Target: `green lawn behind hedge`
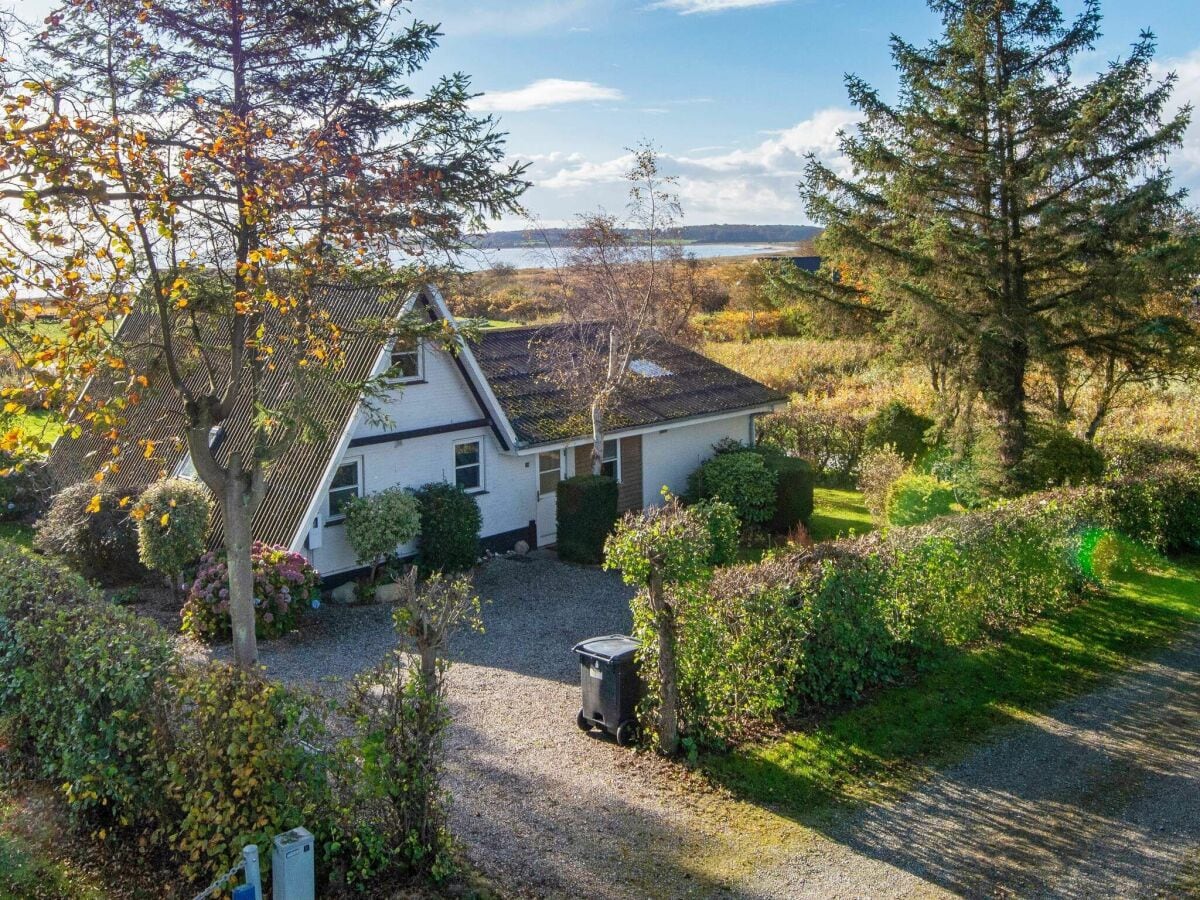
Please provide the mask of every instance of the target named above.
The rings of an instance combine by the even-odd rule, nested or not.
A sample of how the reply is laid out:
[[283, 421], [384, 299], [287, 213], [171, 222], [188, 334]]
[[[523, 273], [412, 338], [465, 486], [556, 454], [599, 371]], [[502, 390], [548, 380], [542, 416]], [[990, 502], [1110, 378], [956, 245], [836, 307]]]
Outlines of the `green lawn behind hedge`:
[[1069, 610], [1050, 615], [997, 644], [945, 654], [910, 684], [886, 690], [872, 701], [832, 717], [813, 729], [798, 731], [774, 742], [737, 748], [730, 755], [706, 757], [703, 767], [717, 780], [751, 801], [767, 803], [796, 818], [812, 820], [840, 805], [892, 796], [932, 769], [959, 759], [992, 730], [1082, 693], [1164, 646], [1181, 631], [1200, 624], [1200, 558], [1196, 557], [1137, 574]]
[[814, 541], [823, 541], [848, 536], [852, 533], [863, 534], [875, 528], [860, 492], [854, 490], [818, 487], [814, 491], [814, 510], [809, 529], [810, 535]]

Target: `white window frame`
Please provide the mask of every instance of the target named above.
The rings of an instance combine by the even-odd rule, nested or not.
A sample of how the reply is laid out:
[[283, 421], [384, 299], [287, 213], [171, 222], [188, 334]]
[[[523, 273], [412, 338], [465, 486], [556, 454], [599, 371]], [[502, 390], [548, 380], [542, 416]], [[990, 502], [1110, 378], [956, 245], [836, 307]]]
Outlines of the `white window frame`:
[[[416, 337], [414, 350], [401, 352], [406, 355], [411, 352], [415, 356], [416, 366], [416, 372], [412, 375], [393, 374], [388, 380], [398, 384], [419, 382], [424, 380], [424, 342]], [[397, 349], [400, 339], [398, 338], [393, 340], [389, 353], [389, 369], [394, 368]]]
[[[621, 484], [621, 472], [622, 468], [621, 459], [621, 438], [611, 438], [603, 440], [602, 453], [602, 472], [604, 465], [610, 462], [614, 462], [614, 477], [617, 482]], [[615, 455], [609, 458], [604, 451], [610, 443], [614, 445], [615, 449]]]
[[[479, 470], [479, 484], [475, 487], [463, 487], [464, 491], [469, 494], [481, 493], [486, 490], [485, 444], [483, 437], [477, 437], [453, 441], [452, 456], [452, 466], [454, 473], [454, 484], [458, 485], [458, 473], [460, 468], [466, 468], [477, 465]], [[467, 464], [462, 466], [458, 465], [458, 447], [474, 443], [478, 448], [478, 463]]]
[[354, 486], [355, 492], [355, 497], [360, 498], [365, 494], [365, 477], [364, 458], [360, 456], [343, 458], [334, 469], [331, 478], [330, 485], [326, 491], [326, 524], [332, 524], [344, 521], [345, 514], [334, 514], [331, 495], [335, 490], [341, 492], [347, 491], [350, 486], [338, 488], [333, 488], [333, 482], [336, 478], [338, 471], [345, 466], [352, 464], [356, 466], [357, 480]]

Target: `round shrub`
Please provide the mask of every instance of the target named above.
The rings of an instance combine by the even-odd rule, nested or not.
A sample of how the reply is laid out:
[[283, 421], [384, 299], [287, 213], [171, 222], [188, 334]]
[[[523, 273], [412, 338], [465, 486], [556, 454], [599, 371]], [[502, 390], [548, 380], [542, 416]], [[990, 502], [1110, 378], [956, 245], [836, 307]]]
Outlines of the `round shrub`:
[[1064, 429], [1055, 428], [1034, 430], [1033, 440], [1027, 449], [1022, 466], [1022, 481], [1031, 491], [1067, 485], [1076, 486], [1093, 483], [1099, 480], [1104, 473], [1105, 461], [1100, 451], [1090, 443], [1073, 435]]
[[355, 498], [344, 509], [347, 538], [360, 564], [371, 564], [373, 580], [379, 562], [416, 537], [420, 530], [420, 511], [417, 501], [410, 492], [399, 488], [389, 488], [368, 497]]
[[950, 512], [954, 499], [954, 494], [951, 486], [927, 475], [909, 474], [897, 479], [888, 490], [885, 503], [886, 520], [890, 525], [902, 526], [920, 524]]
[[927, 450], [925, 434], [934, 424], [933, 420], [919, 414], [900, 401], [892, 401], [880, 409], [867, 424], [864, 436], [864, 446], [869, 449], [890, 446], [912, 463]]
[[779, 476], [767, 466], [762, 454], [749, 451], [720, 453], [701, 465], [689, 478], [689, 493], [694, 500], [720, 499], [732, 505], [743, 524], [765, 524], [773, 518], [776, 510], [776, 487]]
[[598, 564], [603, 560], [605, 540], [612, 531], [618, 519], [618, 483], [610, 477], [587, 474], [559, 480], [556, 499], [557, 532], [556, 543], [559, 557], [564, 560], [587, 564]]
[[86, 577], [112, 583], [138, 578], [144, 574], [138, 558], [138, 543], [135, 525], [129, 514], [129, 498], [111, 486], [89, 482], [82, 482], [63, 489], [54, 498], [45, 514], [36, 525], [36, 546], [42, 551], [60, 556], [70, 565]]
[[413, 494], [419, 506], [420, 528], [417, 546], [419, 567], [423, 573], [465, 571], [475, 565], [479, 555], [479, 535], [482, 523], [480, 511], [476, 500], [457, 485], [444, 482], [433, 482], [422, 486]]
[[[252, 563], [255, 591], [254, 598], [256, 633], [259, 638], [278, 637], [294, 627], [301, 606], [312, 602], [319, 590], [319, 575], [302, 555], [290, 552], [286, 548], [255, 542], [252, 548]], [[225, 552], [209, 552], [202, 558], [183, 610], [183, 628], [185, 632], [202, 639], [226, 637], [232, 632], [229, 611], [229, 579]]]
[[814, 506], [815, 473], [812, 466], [805, 460], [784, 455], [770, 448], [754, 449], [762, 456], [768, 469], [776, 475], [775, 512], [766, 527], [775, 534], [788, 534], [798, 525], [807, 525], [811, 519]]
[[203, 485], [187, 479], [167, 479], [150, 485], [143, 493], [134, 513], [137, 523], [139, 558], [145, 566], [171, 577], [173, 586], [177, 586], [182, 572], [197, 561], [204, 552], [206, 536], [212, 508], [211, 495]]

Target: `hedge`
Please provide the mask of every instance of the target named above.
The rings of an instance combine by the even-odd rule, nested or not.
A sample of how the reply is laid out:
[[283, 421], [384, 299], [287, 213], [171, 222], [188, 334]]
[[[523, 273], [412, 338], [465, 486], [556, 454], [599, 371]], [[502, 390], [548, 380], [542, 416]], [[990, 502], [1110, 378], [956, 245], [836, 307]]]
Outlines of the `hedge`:
[[[395, 734], [379, 721], [218, 662], [202, 665], [184, 662], [161, 627], [109, 602], [73, 572], [11, 544], [0, 544], [0, 717], [11, 763], [59, 788], [74, 824], [100, 841], [110, 841], [131, 853], [144, 852], [155, 869], [171, 861], [182, 879], [199, 889], [237, 860], [246, 842], [258, 844], [264, 869], [270, 869], [269, 838], [301, 823], [318, 837], [318, 880], [360, 889], [412, 873], [447, 874], [447, 837], [442, 827], [396, 835], [394, 804], [405, 803], [443, 821], [435, 764], [427, 762], [428, 742], [411, 739], [409, 758], [427, 777], [407, 780], [370, 768], [380, 741], [409, 741], [413, 728]], [[390, 675], [371, 672], [381, 702], [411, 723], [416, 699], [394, 663]]]
[[761, 563], [717, 569], [705, 580], [677, 593], [679, 633], [677, 644], [685, 733], [700, 741], [722, 741], [780, 720], [838, 707], [888, 683], [937, 653], [1008, 633], [1047, 612], [1081, 602], [1088, 587], [1121, 565], [1121, 533], [1163, 551], [1200, 550], [1200, 468], [1173, 464], [1145, 475], [1101, 486], [1045, 492], [978, 511], [769, 557]]
[[142, 577], [146, 574], [139, 560], [137, 531], [129, 510], [139, 491], [127, 495], [108, 485], [83, 482], [62, 489], [53, 499], [47, 511], [36, 524], [35, 545], [44, 552], [60, 556], [84, 576], [108, 583], [117, 583]]
[[614, 479], [604, 476], [585, 474], [560, 480], [557, 487], [556, 538], [558, 556], [564, 560], [587, 564], [598, 564], [604, 559], [604, 543], [618, 519], [618, 484]]

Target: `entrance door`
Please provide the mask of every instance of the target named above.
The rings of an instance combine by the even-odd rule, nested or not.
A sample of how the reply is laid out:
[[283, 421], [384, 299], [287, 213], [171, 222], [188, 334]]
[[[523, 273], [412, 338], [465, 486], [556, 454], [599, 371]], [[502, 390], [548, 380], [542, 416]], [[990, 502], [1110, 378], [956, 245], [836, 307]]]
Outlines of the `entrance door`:
[[538, 546], [545, 546], [554, 543], [556, 536], [556, 490], [563, 473], [564, 459], [564, 451], [552, 451], [538, 454], [536, 523]]

